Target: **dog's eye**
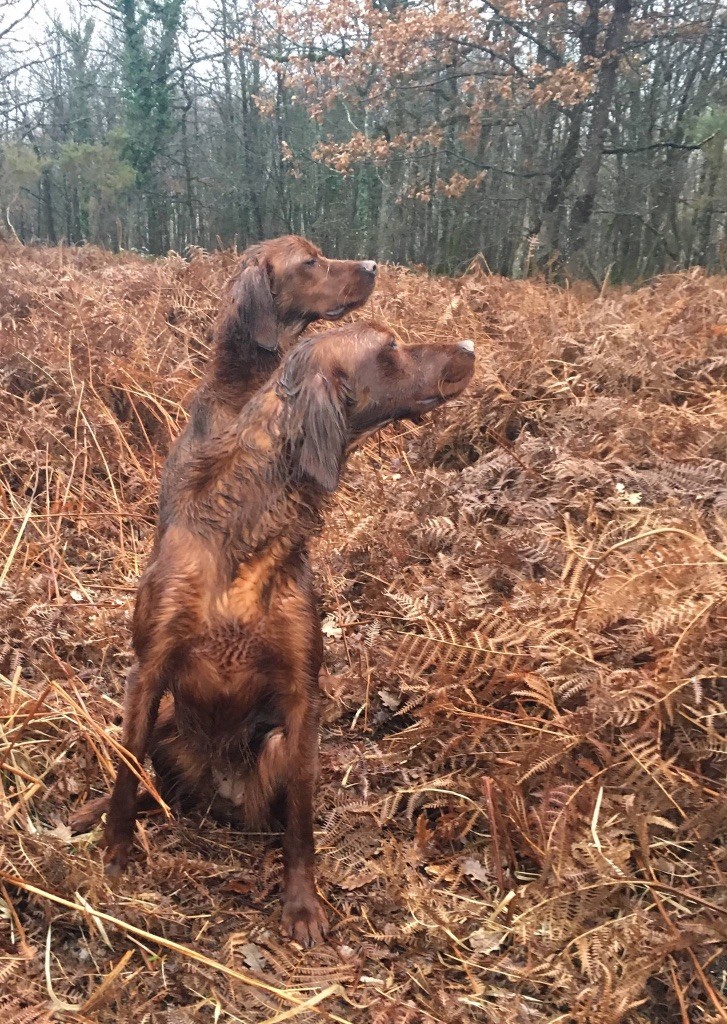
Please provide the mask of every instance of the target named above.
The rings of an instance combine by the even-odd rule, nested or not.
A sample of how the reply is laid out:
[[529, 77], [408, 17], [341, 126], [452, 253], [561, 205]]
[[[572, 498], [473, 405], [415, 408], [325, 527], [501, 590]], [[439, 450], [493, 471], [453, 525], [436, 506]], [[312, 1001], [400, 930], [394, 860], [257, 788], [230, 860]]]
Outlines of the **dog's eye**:
[[317, 258], [313, 257], [312, 259], [306, 260], [304, 265], [309, 267], [313, 267], [317, 265]]
[[396, 340], [394, 339], [393, 339], [388, 343], [387, 348], [390, 350], [395, 350], [398, 348], [398, 344]]

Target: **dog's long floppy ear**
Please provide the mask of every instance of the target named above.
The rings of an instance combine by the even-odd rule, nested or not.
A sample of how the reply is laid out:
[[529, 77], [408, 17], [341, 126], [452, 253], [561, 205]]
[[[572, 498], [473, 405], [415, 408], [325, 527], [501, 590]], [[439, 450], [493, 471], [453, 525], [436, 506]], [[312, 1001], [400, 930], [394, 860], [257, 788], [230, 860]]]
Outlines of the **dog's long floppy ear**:
[[231, 347], [244, 347], [254, 344], [268, 351], [276, 350], [279, 343], [279, 323], [267, 270], [262, 265], [252, 264], [242, 269], [230, 286], [216, 332], [218, 340]]
[[281, 381], [291, 404], [291, 441], [299, 477], [311, 480], [327, 492], [336, 491], [339, 481], [347, 446], [347, 429], [343, 399], [331, 383], [322, 373], [313, 371], [301, 360], [295, 370], [303, 370]]
[[335, 491], [338, 485], [346, 448], [347, 432], [343, 404], [333, 387], [323, 375], [319, 373], [304, 385], [299, 397], [304, 403], [302, 423], [302, 443], [299, 459], [299, 467], [301, 472], [316, 482], [320, 487], [329, 492]]

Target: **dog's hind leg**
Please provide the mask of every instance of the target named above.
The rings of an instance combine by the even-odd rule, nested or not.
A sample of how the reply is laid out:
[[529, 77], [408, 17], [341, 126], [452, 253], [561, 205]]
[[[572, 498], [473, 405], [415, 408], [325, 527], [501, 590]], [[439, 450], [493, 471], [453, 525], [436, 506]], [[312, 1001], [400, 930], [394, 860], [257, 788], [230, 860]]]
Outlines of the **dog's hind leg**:
[[99, 822], [108, 809], [110, 798], [108, 795], [92, 799], [74, 809], [69, 820], [69, 826], [73, 835], [83, 834], [92, 830]]
[[[174, 716], [175, 711], [173, 698], [169, 697], [161, 702], [158, 715], [149, 743], [149, 752], [157, 774], [156, 785], [164, 800], [171, 805], [177, 803], [178, 773], [170, 772], [158, 752], [164, 749], [169, 742], [170, 736], [177, 736], [177, 731]], [[111, 797], [107, 795], [88, 800], [72, 812], [69, 821], [69, 827], [74, 835], [86, 833], [96, 827], [109, 809]], [[136, 814], [146, 814], [160, 810], [158, 800], [146, 790], [142, 790], [138, 795], [136, 803]]]
[[[73, 835], [85, 834], [98, 825], [102, 817], [108, 811], [111, 797], [107, 795], [87, 801], [72, 812], [69, 821], [69, 826]], [[158, 801], [149, 793], [143, 790], [137, 798], [136, 809], [137, 814], [149, 813], [159, 808]]]

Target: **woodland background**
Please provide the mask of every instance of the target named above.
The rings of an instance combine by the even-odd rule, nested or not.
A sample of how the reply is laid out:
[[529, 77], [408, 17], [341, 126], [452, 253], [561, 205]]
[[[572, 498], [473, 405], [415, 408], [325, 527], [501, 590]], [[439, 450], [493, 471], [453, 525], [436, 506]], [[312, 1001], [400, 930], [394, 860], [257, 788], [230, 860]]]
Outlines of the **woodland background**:
[[727, 211], [727, 21], [722, 0], [493, 0], [107, 0], [92, 0], [42, 14], [37, 0], [0, 0], [0, 227], [6, 237], [130, 248], [157, 254], [193, 246], [212, 248], [292, 231], [311, 236], [333, 255], [361, 255], [453, 272], [481, 253], [491, 271], [519, 278], [539, 269], [554, 276], [635, 281], [673, 267], [695, 265], [724, 270]]

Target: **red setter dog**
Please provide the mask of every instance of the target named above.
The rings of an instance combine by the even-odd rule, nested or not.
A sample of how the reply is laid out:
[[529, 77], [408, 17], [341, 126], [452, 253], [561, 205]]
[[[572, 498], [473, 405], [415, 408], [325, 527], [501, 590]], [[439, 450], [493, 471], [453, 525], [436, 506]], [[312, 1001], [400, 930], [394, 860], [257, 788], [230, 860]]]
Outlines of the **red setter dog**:
[[[283, 930], [304, 945], [321, 941], [327, 930], [326, 918], [316, 896], [314, 879], [313, 803], [318, 741], [318, 675], [324, 650], [308, 555], [309, 538], [320, 528], [326, 499], [336, 488], [350, 448], [360, 439], [394, 420], [417, 417], [461, 392], [473, 374], [475, 345], [470, 341], [438, 345], [400, 346], [388, 328], [363, 323], [326, 332], [298, 346], [225, 431], [197, 447], [183, 469], [165, 533], [160, 537], [139, 586], [133, 622], [134, 665], [127, 681], [123, 744], [139, 764], [150, 753], [164, 799], [183, 808], [195, 806], [223, 820], [260, 827], [275, 810], [283, 822], [284, 883]], [[128, 862], [137, 811], [137, 775], [125, 761], [119, 767], [113, 795], [83, 806], [72, 821], [76, 832], [90, 827], [108, 809], [104, 840], [108, 871], [119, 874]]]
[[328, 260], [309, 240], [296, 236], [284, 236], [253, 245], [244, 251], [235, 274], [228, 284], [213, 331], [211, 363], [207, 375], [194, 396], [188, 425], [171, 447], [161, 477], [159, 508], [159, 527], [162, 532], [166, 527], [178, 480], [184, 465], [198, 443], [226, 428], [239, 413], [249, 399], [272, 375], [285, 353], [309, 324], [320, 319], [336, 320], [365, 303], [373, 291], [378, 267], [374, 261]]

